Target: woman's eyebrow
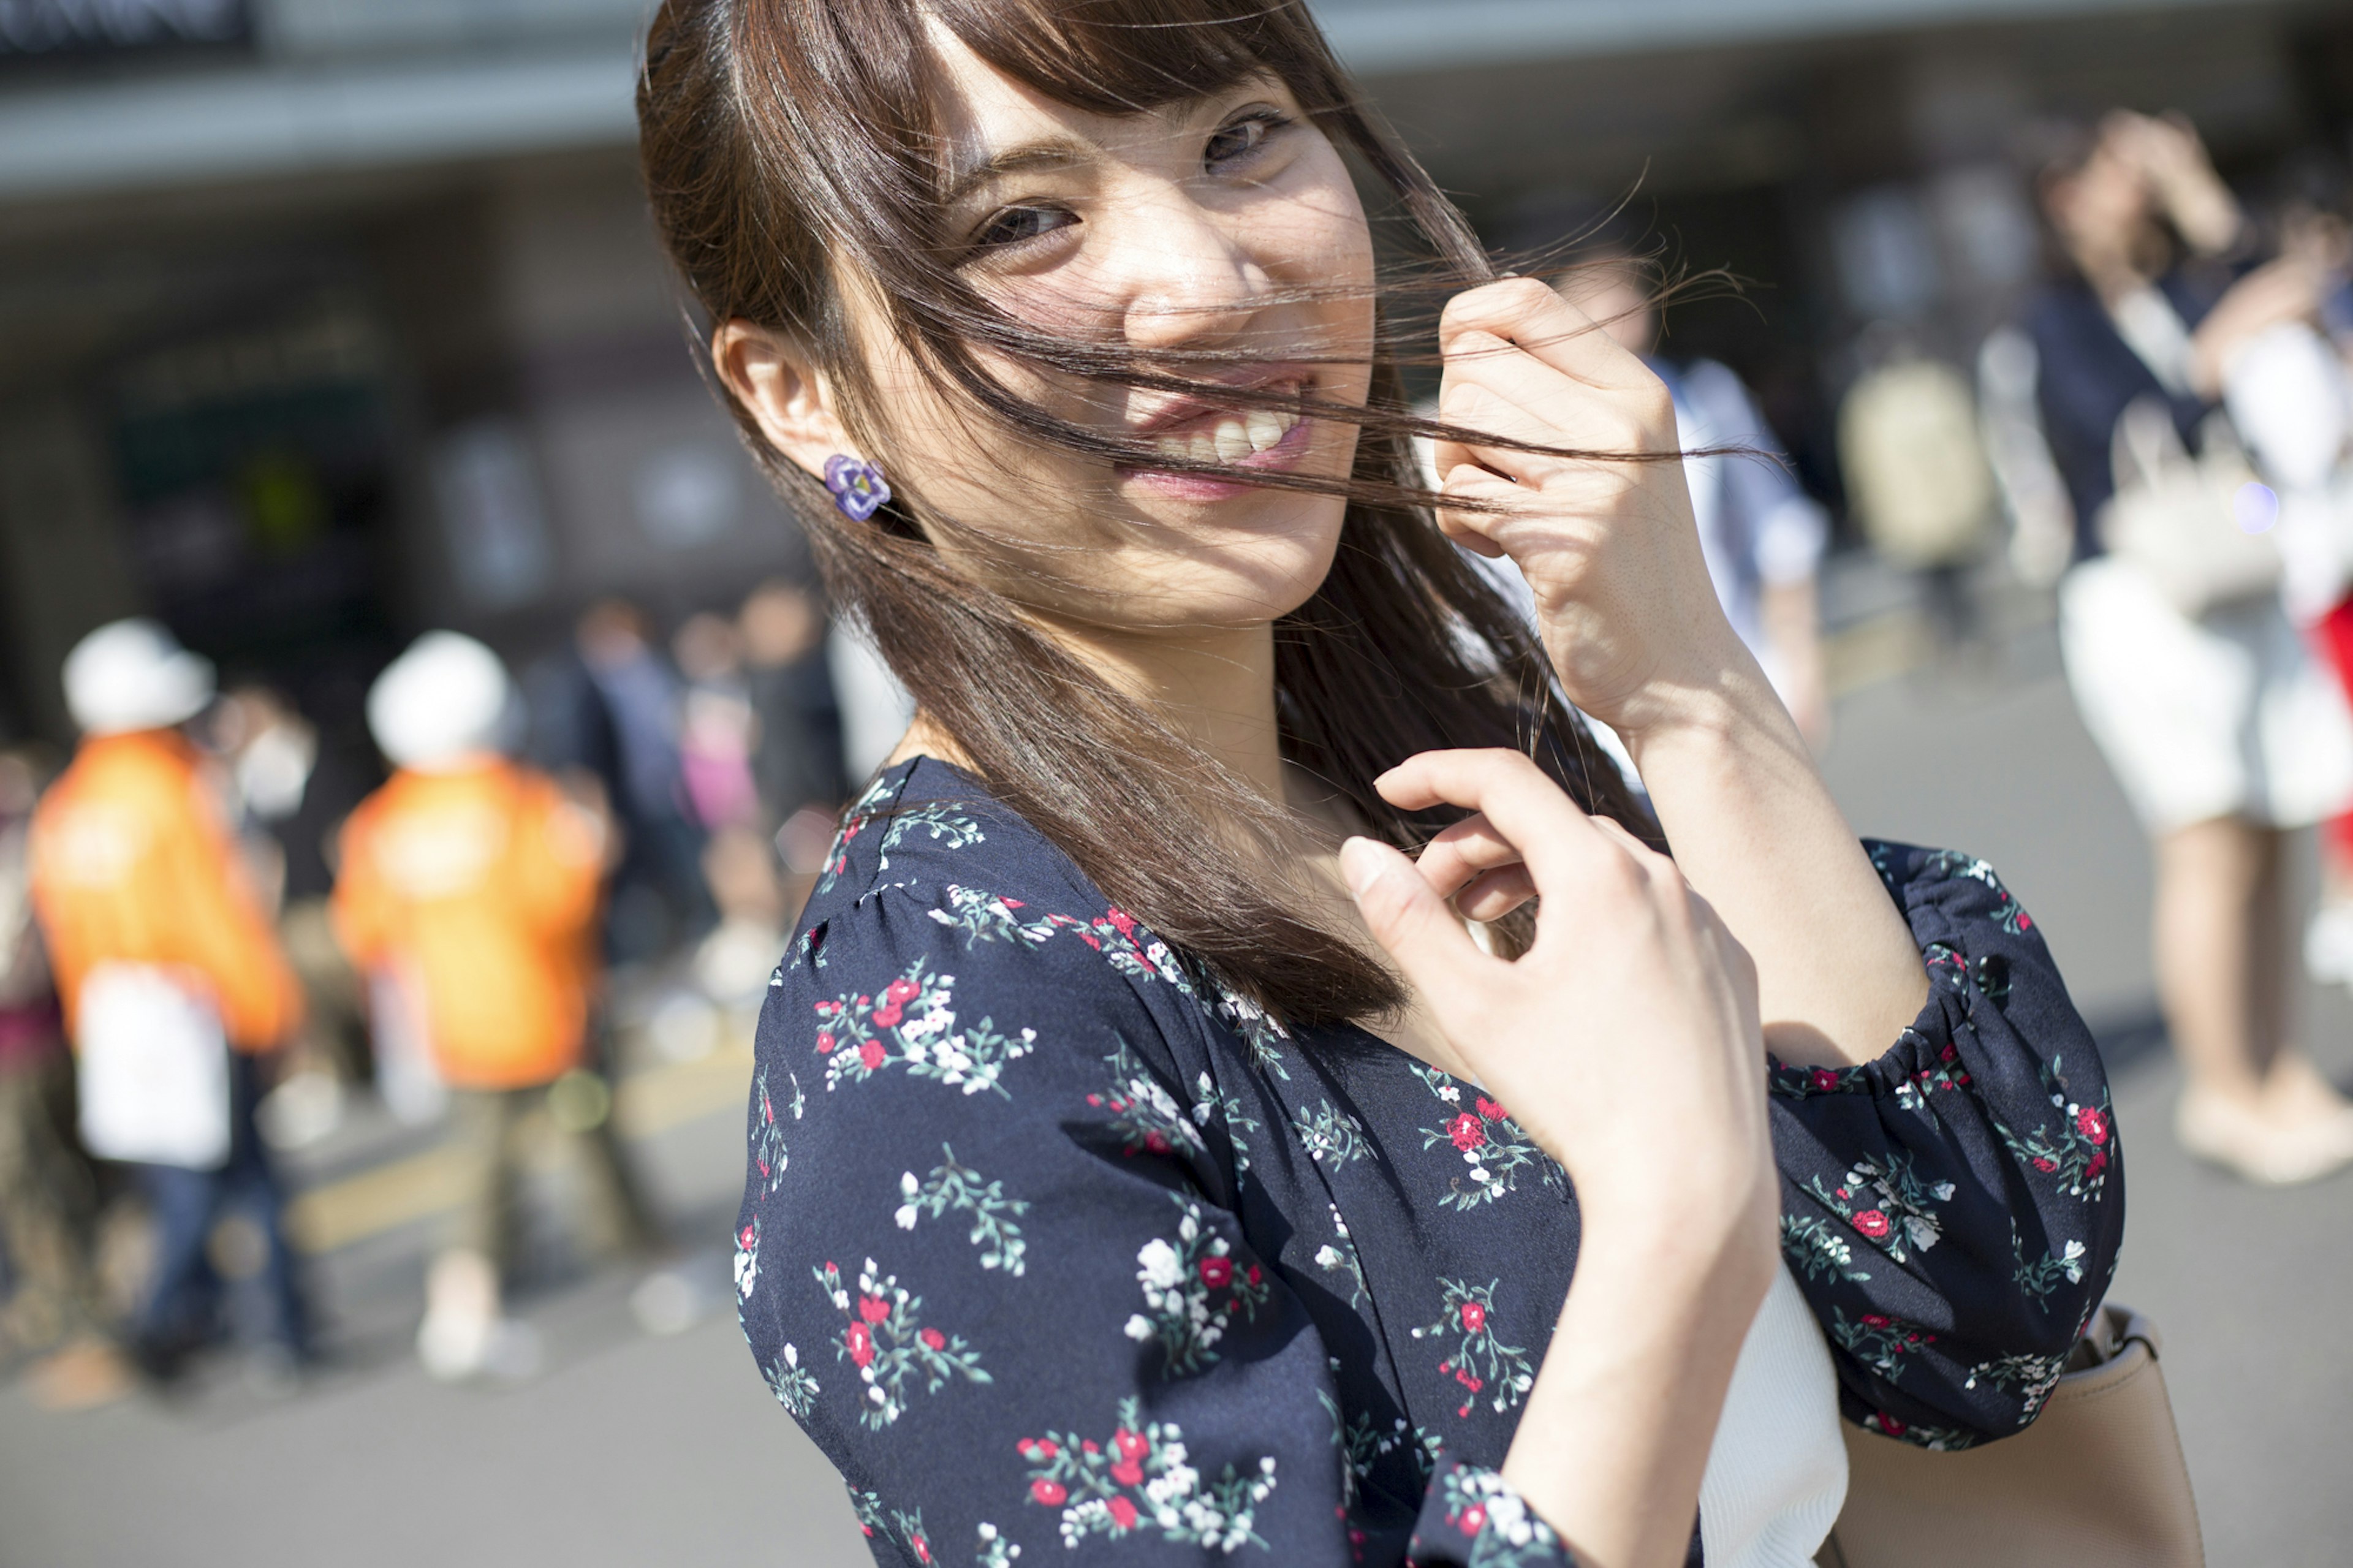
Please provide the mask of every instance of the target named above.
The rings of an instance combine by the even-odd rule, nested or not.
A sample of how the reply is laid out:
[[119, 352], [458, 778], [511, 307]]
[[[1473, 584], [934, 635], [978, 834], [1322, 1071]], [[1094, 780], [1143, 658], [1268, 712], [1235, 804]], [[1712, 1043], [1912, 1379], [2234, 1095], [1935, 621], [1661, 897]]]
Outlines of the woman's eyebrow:
[[1092, 151], [1086, 142], [1073, 137], [1060, 136], [1016, 144], [959, 169], [949, 181], [942, 205], [954, 205], [979, 187], [1002, 177], [1020, 174], [1066, 170], [1089, 160]]

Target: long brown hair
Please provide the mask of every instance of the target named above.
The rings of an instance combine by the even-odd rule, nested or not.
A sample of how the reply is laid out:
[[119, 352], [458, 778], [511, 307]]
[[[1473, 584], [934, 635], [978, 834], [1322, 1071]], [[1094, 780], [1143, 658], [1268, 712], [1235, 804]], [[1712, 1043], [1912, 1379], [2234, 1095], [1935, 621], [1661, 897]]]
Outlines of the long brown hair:
[[[1201, 384], [1129, 362], [1114, 346], [1056, 339], [1011, 320], [957, 275], [942, 226], [937, 67], [923, 30], [932, 17], [999, 72], [1056, 100], [1100, 113], [1139, 112], [1264, 75], [1277, 78], [1392, 207], [1376, 216], [1402, 231], [1410, 262], [1453, 289], [1492, 274], [1468, 223], [1360, 100], [1300, 0], [665, 0], [651, 25], [638, 98], [644, 175], [664, 244], [709, 323], [738, 318], [793, 336], [834, 380], [853, 437], [883, 462], [899, 499], [863, 524], [839, 514], [821, 486], [768, 446], [746, 408], [726, 398], [748, 441], [805, 525], [835, 605], [864, 625], [930, 721], [955, 741], [992, 795], [1047, 835], [1110, 898], [1277, 1016], [1301, 1026], [1377, 1014], [1403, 1001], [1397, 980], [1351, 942], [1301, 914], [1298, 891], [1267, 871], [1288, 825], [1285, 811], [1046, 637], [1016, 600], [950, 570], [929, 541], [957, 523], [923, 504], [920, 476], [897, 472], [846, 321], [844, 279], [871, 279], [891, 330], [936, 381], [1014, 437], [1166, 468], [1191, 466], [1108, 434], [1059, 422], [983, 369], [979, 349], [1117, 384], [1190, 391]], [[1436, 528], [1408, 445], [1413, 432], [1453, 433], [1406, 408], [1393, 330], [1383, 328], [1369, 407], [1304, 406], [1362, 428], [1347, 479], [1270, 473], [1261, 482], [1349, 497], [1338, 555], [1315, 595], [1275, 626], [1277, 700], [1284, 756], [1331, 784], [1391, 844], [1417, 847], [1451, 814], [1399, 812], [1374, 791], [1377, 774], [1421, 750], [1472, 746], [1531, 751], [1582, 805], [1652, 837], [1656, 831], [1557, 693], [1533, 631]], [[1155, 362], [1248, 358], [1206, 350]], [[1205, 832], [1203, 793], [1217, 822], [1240, 833]]]

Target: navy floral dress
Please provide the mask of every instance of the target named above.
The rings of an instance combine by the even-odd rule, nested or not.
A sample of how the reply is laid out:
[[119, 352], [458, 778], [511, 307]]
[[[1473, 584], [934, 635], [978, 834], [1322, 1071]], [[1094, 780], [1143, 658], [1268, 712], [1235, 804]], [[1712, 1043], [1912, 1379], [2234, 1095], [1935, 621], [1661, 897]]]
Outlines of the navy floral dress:
[[[1493, 1099], [1353, 1027], [1289, 1033], [1103, 899], [1064, 855], [954, 768], [925, 758], [888, 771], [854, 807], [770, 993], [760, 1027], [735, 1272], [743, 1329], [773, 1393], [841, 1471], [878, 1561], [889, 1564], [1251, 1560], [1276, 1564], [1566, 1564], [1573, 1559], [1498, 1474], [1574, 1269], [1580, 1217], [1564, 1173]], [[1875, 844], [1872, 856], [1923, 949], [1933, 988], [1919, 1018], [1876, 1062], [1843, 1070], [1771, 1069], [1785, 1254], [1832, 1344], [1847, 1416], [1891, 1437], [1943, 1449], [2010, 1434], [2031, 1420], [2110, 1279], [2122, 1225], [2121, 1172], [2100, 1063], [2036, 930], [1981, 860]], [[1676, 1108], [1654, 1106], [1659, 1160], [1676, 1157]]]

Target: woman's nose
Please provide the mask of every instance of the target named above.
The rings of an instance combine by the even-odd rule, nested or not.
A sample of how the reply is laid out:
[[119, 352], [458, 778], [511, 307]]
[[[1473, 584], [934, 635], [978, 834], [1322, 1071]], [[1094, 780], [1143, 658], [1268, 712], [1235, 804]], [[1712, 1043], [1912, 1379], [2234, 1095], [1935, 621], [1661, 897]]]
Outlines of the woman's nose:
[[1139, 353], [1230, 345], [1267, 300], [1271, 280], [1219, 216], [1178, 191], [1132, 207], [1118, 243], [1118, 275], [1114, 285], [1123, 302], [1124, 334], [1130, 348]]

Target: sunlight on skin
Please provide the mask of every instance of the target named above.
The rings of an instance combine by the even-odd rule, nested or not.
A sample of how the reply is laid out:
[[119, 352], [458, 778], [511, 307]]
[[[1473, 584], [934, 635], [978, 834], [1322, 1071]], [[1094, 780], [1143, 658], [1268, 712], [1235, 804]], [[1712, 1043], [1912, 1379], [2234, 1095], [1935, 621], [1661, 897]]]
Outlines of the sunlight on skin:
[[[1058, 104], [1006, 80], [943, 33], [939, 52], [955, 92], [947, 108], [953, 168], [1029, 150], [1062, 154], [974, 184], [951, 207], [951, 233], [978, 237], [997, 224], [1026, 237], [990, 247], [967, 276], [1017, 319], [1066, 336], [1120, 343], [1149, 363], [1155, 351], [1243, 351], [1264, 356], [1264, 365], [1165, 367], [1194, 380], [1237, 379], [1354, 406], [1366, 400], [1373, 331], [1373, 255], [1366, 220], [1339, 155], [1280, 84], [1259, 80], [1142, 115], [1113, 120]], [[986, 544], [943, 531], [935, 542], [957, 569], [1025, 605], [1049, 632], [1124, 690], [1146, 698], [1271, 795], [1282, 789], [1272, 702], [1272, 623], [1313, 595], [1338, 547], [1345, 500], [1121, 466], [1027, 442], [1013, 447], [946, 399], [881, 324], [871, 300], [853, 308], [880, 409], [890, 410], [884, 472], [912, 477], [928, 508], [985, 533]], [[780, 451], [814, 474], [832, 451], [857, 451], [831, 393], [787, 366], [788, 347], [733, 323], [718, 333], [717, 356]], [[1005, 360], [983, 361], [1008, 389], [1060, 418], [1126, 439], [1207, 437], [1241, 415], [1155, 393], [1079, 383]], [[1311, 419], [1255, 462], [1337, 479], [1349, 472], [1358, 431], [1350, 424]]]

